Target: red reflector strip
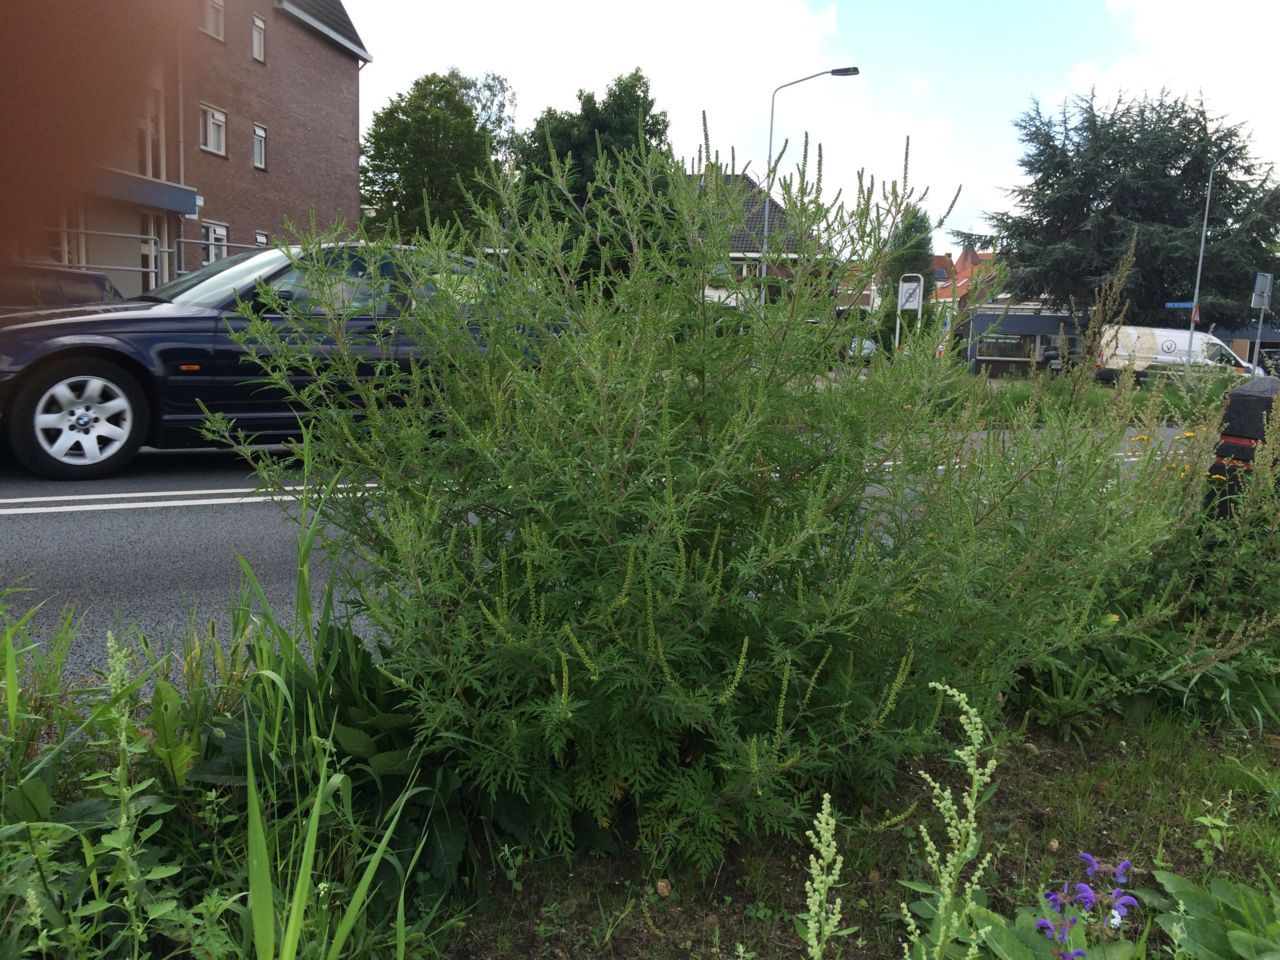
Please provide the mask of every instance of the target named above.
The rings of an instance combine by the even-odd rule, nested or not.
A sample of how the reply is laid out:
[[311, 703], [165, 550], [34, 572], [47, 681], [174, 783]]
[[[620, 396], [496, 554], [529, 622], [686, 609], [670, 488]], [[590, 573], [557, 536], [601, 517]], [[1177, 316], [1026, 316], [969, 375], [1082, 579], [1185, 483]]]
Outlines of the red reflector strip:
[[197, 372], [201, 370], [201, 365], [188, 363], [189, 364], [179, 364], [178, 367], [179, 371], [184, 372]]
[[1230, 435], [1224, 434], [1220, 436], [1219, 443], [1230, 443], [1243, 446], [1252, 447], [1256, 447], [1259, 441], [1254, 439], [1238, 437]]
[[1234, 458], [1218, 456], [1214, 458], [1216, 464], [1236, 468], [1250, 470], [1252, 469], [1252, 461], [1239, 460]]

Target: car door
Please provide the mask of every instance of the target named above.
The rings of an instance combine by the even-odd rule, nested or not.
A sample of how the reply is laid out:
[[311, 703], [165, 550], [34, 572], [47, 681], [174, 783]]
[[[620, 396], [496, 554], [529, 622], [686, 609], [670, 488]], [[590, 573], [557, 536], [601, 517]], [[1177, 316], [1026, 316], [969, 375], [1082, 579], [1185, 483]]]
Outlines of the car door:
[[[357, 373], [371, 377], [379, 361], [396, 356], [394, 326], [399, 304], [394, 294], [389, 265], [380, 260], [373, 260], [358, 248], [336, 248], [327, 252], [323, 274], [303, 264], [290, 264], [262, 283], [274, 296], [242, 296], [239, 308], [233, 305], [224, 311], [214, 345], [216, 374], [210, 409], [232, 418], [240, 429], [268, 438], [297, 434], [297, 415], [285, 391], [263, 384], [263, 371], [250, 354], [272, 349], [269, 345], [244, 343], [249, 321], [244, 306], [272, 325], [273, 338], [285, 343], [304, 342], [321, 356], [339, 346], [329, 316], [334, 312], [343, 317], [342, 332], [347, 348], [362, 360]], [[295, 389], [307, 385], [302, 373], [294, 381]], [[283, 313], [276, 308], [282, 300], [287, 306]]]

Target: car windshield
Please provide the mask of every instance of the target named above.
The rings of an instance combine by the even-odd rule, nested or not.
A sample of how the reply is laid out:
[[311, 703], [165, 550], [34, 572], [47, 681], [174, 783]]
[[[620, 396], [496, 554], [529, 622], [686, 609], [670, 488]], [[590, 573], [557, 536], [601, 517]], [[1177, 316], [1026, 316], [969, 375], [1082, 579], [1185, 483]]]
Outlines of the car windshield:
[[240, 291], [252, 285], [255, 280], [270, 273], [287, 263], [288, 259], [286, 252], [274, 249], [247, 251], [217, 260], [149, 291], [145, 298], [196, 306], [215, 308], [225, 305]]

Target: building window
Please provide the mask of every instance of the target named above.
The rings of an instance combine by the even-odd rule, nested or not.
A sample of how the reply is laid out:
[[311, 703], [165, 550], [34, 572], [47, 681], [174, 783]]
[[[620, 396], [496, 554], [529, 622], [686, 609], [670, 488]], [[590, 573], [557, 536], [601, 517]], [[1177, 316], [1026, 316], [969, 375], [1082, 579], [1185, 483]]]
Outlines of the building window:
[[202, 257], [202, 263], [208, 264], [227, 256], [228, 236], [228, 225], [206, 222], [201, 225]]
[[257, 231], [255, 234], [255, 243], [259, 246], [267, 246], [269, 242], [268, 232], [262, 231]]
[[252, 21], [252, 55], [255, 60], [265, 62], [265, 37], [266, 23], [263, 17], [254, 14]]
[[204, 149], [217, 154], [226, 156], [226, 116], [225, 112], [216, 108], [202, 104], [200, 108], [200, 146]]
[[220, 40], [224, 39], [224, 0], [206, 0], [204, 10], [204, 18], [203, 31]]
[[253, 127], [253, 163], [256, 168], [262, 169], [266, 169], [266, 128], [256, 123]]

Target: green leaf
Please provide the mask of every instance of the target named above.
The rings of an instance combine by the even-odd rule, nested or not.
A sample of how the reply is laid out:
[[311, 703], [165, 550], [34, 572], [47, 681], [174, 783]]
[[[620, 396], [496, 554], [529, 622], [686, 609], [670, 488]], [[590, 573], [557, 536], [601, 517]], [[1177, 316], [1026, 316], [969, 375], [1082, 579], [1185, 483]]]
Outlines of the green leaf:
[[992, 923], [983, 936], [983, 941], [992, 951], [999, 960], [1035, 960], [1035, 955], [1018, 937], [1011, 929], [1001, 924]]
[[937, 887], [924, 883], [916, 881], [899, 879], [897, 883], [906, 888], [920, 893], [937, 896], [938, 891]]
[[399, 750], [377, 753], [369, 757], [369, 766], [377, 775], [408, 775], [417, 767], [419, 752], [411, 747]]
[[1243, 930], [1229, 930], [1227, 934], [1228, 941], [1239, 956], [1251, 960], [1280, 960], [1280, 943], [1275, 940], [1264, 938]]
[[174, 911], [177, 906], [177, 899], [168, 899], [147, 904], [146, 911], [149, 918], [154, 920], [162, 917]]
[[44, 782], [38, 778], [31, 778], [12, 787], [5, 796], [4, 807], [6, 815], [10, 820], [21, 820], [30, 822], [47, 820], [52, 810], [52, 799]]
[[352, 756], [367, 760], [379, 751], [373, 738], [361, 730], [339, 724], [334, 724], [334, 738], [342, 749]]
[[447, 881], [452, 879], [466, 846], [467, 838], [463, 831], [448, 826], [433, 826], [430, 831], [430, 840], [428, 848], [427, 868], [431, 876], [440, 881]]

